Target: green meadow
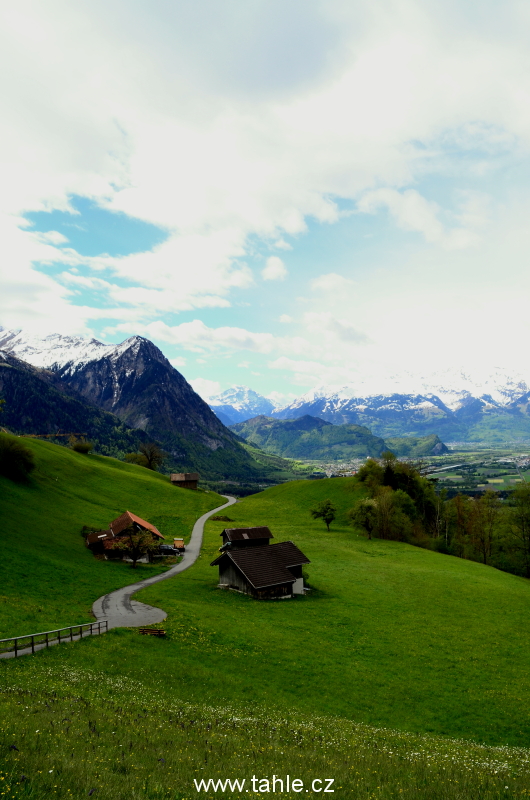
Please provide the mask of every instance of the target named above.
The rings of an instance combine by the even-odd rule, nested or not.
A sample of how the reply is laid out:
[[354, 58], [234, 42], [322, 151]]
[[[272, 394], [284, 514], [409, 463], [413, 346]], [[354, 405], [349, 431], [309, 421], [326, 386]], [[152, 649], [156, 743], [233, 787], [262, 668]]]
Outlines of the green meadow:
[[15, 483], [0, 475], [0, 535], [2, 579], [0, 585], [0, 638], [48, 630], [91, 620], [91, 606], [96, 598], [110, 591], [163, 570], [161, 565], [139, 565], [134, 571], [124, 562], [99, 562], [87, 548], [81, 532], [82, 527], [106, 528], [111, 521], [127, 509], [156, 525], [169, 540], [178, 535], [188, 536], [195, 518], [225, 501], [214, 493], [190, 493], [172, 486], [166, 476], [104, 456], [78, 454], [67, 448], [36, 440], [24, 439], [35, 455], [37, 466], [27, 483]]
[[[136, 595], [136, 599], [165, 608], [167, 638], [141, 637], [136, 630], [118, 630], [74, 644], [65, 644], [16, 661], [0, 661], [0, 788], [0, 797], [99, 797], [107, 799], [271, 796], [269, 792], [196, 791], [193, 780], [288, 775], [302, 779], [333, 777], [336, 798], [442, 800], [526, 798], [530, 792], [530, 679], [529, 582], [493, 568], [395, 542], [365, 539], [347, 524], [347, 512], [363, 494], [354, 478], [291, 482], [244, 499], [225, 511], [233, 522], [207, 522], [203, 551], [197, 564], [174, 580], [164, 581]], [[4, 635], [43, 629], [40, 619], [55, 625], [88, 619], [91, 602], [103, 593], [147, 574], [121, 564], [97, 561], [84, 547], [78, 528], [106, 524], [126, 506], [156, 523], [168, 536], [189, 531], [195, 518], [220, 503], [217, 495], [178, 491], [161, 476], [108, 459], [82, 456], [53, 445], [31, 442], [39, 461], [35, 477], [26, 485], [2, 483], [2, 547], [10, 559], [2, 579]], [[223, 526], [269, 525], [277, 541], [292, 539], [312, 561], [306, 568], [310, 593], [292, 600], [265, 602], [217, 589], [217, 569], [209, 566], [217, 552]], [[339, 510], [330, 532], [309, 514], [310, 506], [329, 497]]]

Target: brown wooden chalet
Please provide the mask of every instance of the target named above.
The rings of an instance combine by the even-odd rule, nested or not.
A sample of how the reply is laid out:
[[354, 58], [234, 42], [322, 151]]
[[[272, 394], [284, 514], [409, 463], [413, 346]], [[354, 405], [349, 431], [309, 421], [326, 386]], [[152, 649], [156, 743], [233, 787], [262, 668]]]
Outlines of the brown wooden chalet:
[[176, 486], [183, 488], [191, 489], [196, 490], [199, 479], [199, 473], [193, 472], [189, 473], [172, 473], [170, 476], [171, 483]]
[[[302, 566], [311, 562], [294, 543], [289, 541], [268, 545], [268, 538], [264, 537], [267, 544], [255, 544], [257, 538], [239, 539], [234, 537], [231, 541], [231, 546], [227, 547], [230, 542], [226, 542], [221, 549], [221, 555], [210, 564], [219, 567], [219, 587], [236, 590], [260, 599], [288, 598], [304, 592]], [[268, 528], [258, 528], [256, 529], [234, 529], [242, 531], [268, 531], [269, 538], [273, 538]]]
[[119, 549], [113, 549], [113, 542], [126, 539], [127, 534], [131, 528], [136, 532], [145, 531], [150, 532], [155, 539], [162, 541], [164, 538], [157, 528], [131, 512], [127, 511], [122, 515], [111, 522], [107, 530], [96, 531], [89, 534], [86, 539], [86, 545], [96, 554], [104, 554], [109, 558], [113, 558], [120, 559], [127, 556], [127, 552]]

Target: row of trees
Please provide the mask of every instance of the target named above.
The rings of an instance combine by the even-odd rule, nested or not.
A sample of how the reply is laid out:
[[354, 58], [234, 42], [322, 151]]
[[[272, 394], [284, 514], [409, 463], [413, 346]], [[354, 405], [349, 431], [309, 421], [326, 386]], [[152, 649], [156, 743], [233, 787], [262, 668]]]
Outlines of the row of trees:
[[384, 453], [380, 460], [370, 459], [358, 473], [358, 480], [366, 486], [368, 496], [357, 504], [349, 513], [351, 524], [362, 530], [367, 536], [402, 541], [461, 557], [479, 561], [530, 578], [530, 484], [522, 483], [511, 494], [509, 499], [503, 501], [494, 491], [487, 491], [475, 498], [462, 495], [447, 499], [445, 490], [437, 495], [434, 481], [422, 475], [421, 466], [398, 461], [392, 453]]

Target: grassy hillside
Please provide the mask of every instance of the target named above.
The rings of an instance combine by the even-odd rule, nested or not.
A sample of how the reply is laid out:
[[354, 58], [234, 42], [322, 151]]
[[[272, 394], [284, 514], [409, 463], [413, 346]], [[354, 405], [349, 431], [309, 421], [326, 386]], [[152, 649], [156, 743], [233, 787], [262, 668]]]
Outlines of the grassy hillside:
[[25, 439], [36, 457], [37, 467], [28, 484], [16, 484], [0, 475], [0, 543], [2, 558], [2, 580], [0, 586], [0, 638], [39, 631], [89, 620], [91, 605], [98, 596], [160, 570], [159, 566], [140, 566], [133, 572], [127, 564], [97, 561], [86, 547], [80, 532], [82, 526], [106, 527], [110, 521], [128, 509], [155, 524], [168, 539], [176, 535], [188, 536], [195, 519], [207, 510], [224, 502], [217, 494], [182, 490], [172, 486], [167, 477], [139, 467], [101, 456], [79, 454], [60, 446], [36, 440]]
[[[218, 691], [220, 673], [233, 698], [252, 697], [253, 701], [343, 716], [371, 724], [471, 738], [495, 743], [530, 744], [529, 716], [530, 680], [525, 665], [530, 658], [530, 582], [488, 567], [395, 542], [363, 539], [346, 526], [345, 513], [358, 497], [355, 479], [330, 479], [325, 481], [290, 483], [246, 499], [228, 512], [237, 525], [269, 524], [277, 540], [293, 539], [312, 561], [307, 570], [313, 591], [308, 597], [280, 603], [266, 603], [215, 590], [216, 570], [208, 565], [214, 557], [223, 523], [209, 522], [206, 548], [197, 566], [177, 582], [155, 586], [138, 595], [145, 601], [174, 611], [169, 623], [172, 639], [167, 649], [177, 654], [183, 670], [191, 672], [188, 689], [198, 696]], [[316, 501], [329, 496], [340, 510], [340, 518], [327, 535], [324, 524], [310, 519], [308, 509]], [[199, 670], [191, 668], [198, 651], [202, 657]]]

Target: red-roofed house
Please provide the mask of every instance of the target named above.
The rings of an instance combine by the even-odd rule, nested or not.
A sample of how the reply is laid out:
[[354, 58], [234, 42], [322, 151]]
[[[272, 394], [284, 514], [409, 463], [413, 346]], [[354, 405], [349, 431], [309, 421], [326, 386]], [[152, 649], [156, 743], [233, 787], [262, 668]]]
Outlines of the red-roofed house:
[[125, 511], [122, 515], [111, 522], [109, 528], [114, 536], [118, 536], [127, 529], [132, 528], [137, 531], [143, 530], [151, 532], [153, 536], [162, 539], [164, 538], [157, 528], [141, 518], [129, 511]]

